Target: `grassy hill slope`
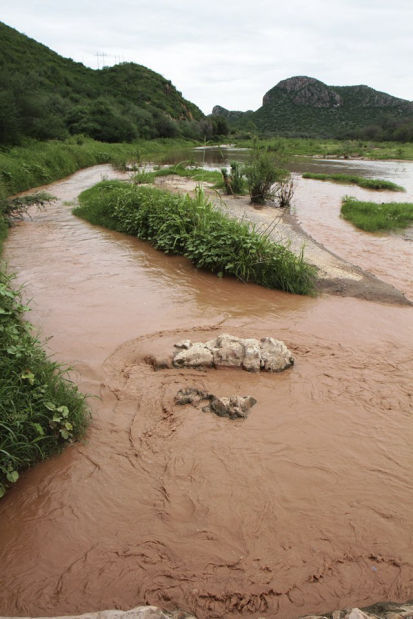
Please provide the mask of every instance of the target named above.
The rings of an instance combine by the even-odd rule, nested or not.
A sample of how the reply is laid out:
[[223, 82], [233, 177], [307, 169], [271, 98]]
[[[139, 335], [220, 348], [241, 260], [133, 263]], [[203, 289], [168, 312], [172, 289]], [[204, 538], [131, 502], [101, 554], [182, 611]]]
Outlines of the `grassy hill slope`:
[[82, 133], [95, 139], [112, 142], [117, 141], [129, 141], [135, 138], [169, 137], [181, 134], [190, 137], [198, 137], [204, 117], [203, 113], [192, 103], [184, 99], [171, 82], [147, 68], [133, 63], [124, 63], [96, 71], [72, 60], [64, 58], [41, 44], [0, 22], [0, 144], [15, 144], [25, 136], [39, 139], [64, 138], [71, 134]]

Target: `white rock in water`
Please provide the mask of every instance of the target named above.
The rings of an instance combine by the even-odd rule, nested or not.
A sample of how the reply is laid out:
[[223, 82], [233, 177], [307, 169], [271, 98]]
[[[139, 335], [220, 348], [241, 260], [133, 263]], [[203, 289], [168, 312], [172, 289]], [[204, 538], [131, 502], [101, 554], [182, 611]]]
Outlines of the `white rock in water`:
[[261, 368], [267, 371], [278, 372], [290, 367], [295, 362], [291, 353], [282, 341], [276, 340], [270, 337], [260, 339], [260, 348]]
[[227, 334], [223, 334], [205, 343], [191, 343], [188, 339], [174, 345], [180, 350], [174, 355], [173, 364], [176, 367], [241, 367], [246, 370], [256, 372], [261, 370], [273, 372], [279, 372], [291, 366], [294, 362], [293, 356], [283, 342], [269, 337], [259, 340], [252, 338], [243, 339]]
[[369, 619], [369, 615], [368, 615], [359, 609], [357, 608], [353, 608], [347, 615], [346, 613], [345, 619]]
[[[153, 606], [140, 606], [126, 611], [114, 610], [110, 610], [91, 612], [80, 615], [67, 615], [58, 617], [55, 615], [52, 617], [41, 617], [38, 619], [179, 619], [196, 619], [194, 616], [184, 612], [178, 611], [165, 611]], [[30, 617], [20, 619], [31, 619]], [[0, 619], [7, 619], [1, 617]]]
[[177, 367], [211, 367], [213, 363], [213, 354], [203, 343], [193, 343], [189, 349], [182, 350], [175, 355], [173, 361], [173, 365]]
[[260, 371], [260, 365], [261, 359], [259, 342], [255, 339], [252, 338], [243, 340], [244, 346], [244, 358], [242, 364], [243, 368], [248, 371], [255, 372]]
[[219, 366], [237, 367], [241, 366], [244, 358], [244, 347], [241, 340], [237, 337], [226, 334], [223, 334], [217, 338], [215, 348], [213, 349], [214, 365]]

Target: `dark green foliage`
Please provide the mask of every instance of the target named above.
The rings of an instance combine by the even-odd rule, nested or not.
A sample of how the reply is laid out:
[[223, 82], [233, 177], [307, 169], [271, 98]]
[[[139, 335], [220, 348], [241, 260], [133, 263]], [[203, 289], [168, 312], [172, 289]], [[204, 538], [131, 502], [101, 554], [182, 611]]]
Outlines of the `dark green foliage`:
[[94, 224], [102, 225], [149, 241], [157, 248], [167, 253], [184, 255], [196, 266], [213, 272], [221, 276], [232, 275], [245, 282], [254, 282], [270, 288], [277, 288], [299, 294], [310, 294], [314, 291], [315, 269], [304, 262], [303, 256], [297, 257], [286, 248], [273, 242], [250, 225], [227, 218], [205, 199], [204, 195], [200, 189], [195, 199], [148, 187], [139, 187], [115, 181], [105, 181], [84, 192], [79, 196], [80, 206], [72, 212]]
[[373, 232], [373, 231], [390, 230], [407, 227], [413, 223], [413, 204], [409, 203], [383, 203], [379, 204], [372, 202], [367, 202], [359, 201], [352, 197], [347, 196], [342, 200], [341, 214], [344, 218], [350, 221], [355, 225], [363, 230]]
[[369, 179], [355, 175], [339, 174], [309, 173], [305, 173], [302, 175], [304, 179], [311, 179], [325, 181], [331, 181], [343, 184], [354, 184], [364, 188], [375, 190], [404, 191], [406, 190], [404, 188], [392, 182], [380, 179]]
[[132, 141], [136, 138], [149, 139], [157, 137], [173, 137], [181, 135], [198, 139], [207, 133], [212, 137], [225, 123], [221, 119], [206, 121], [202, 112], [193, 104], [185, 99], [167, 79], [143, 66], [132, 63], [124, 63], [99, 70], [93, 70], [62, 56], [0, 22], [0, 144], [16, 144], [28, 137], [38, 139], [63, 139], [72, 134], [83, 134], [104, 142]]
[[63, 369], [47, 358], [38, 341], [32, 334], [31, 325], [22, 319], [26, 308], [21, 303], [19, 293], [13, 290], [10, 284], [11, 277], [0, 271], [0, 498], [5, 492], [7, 487], [18, 479], [19, 472], [57, 452], [61, 451], [66, 445], [83, 436], [86, 428], [87, 412], [84, 398], [73, 384], [66, 379]]

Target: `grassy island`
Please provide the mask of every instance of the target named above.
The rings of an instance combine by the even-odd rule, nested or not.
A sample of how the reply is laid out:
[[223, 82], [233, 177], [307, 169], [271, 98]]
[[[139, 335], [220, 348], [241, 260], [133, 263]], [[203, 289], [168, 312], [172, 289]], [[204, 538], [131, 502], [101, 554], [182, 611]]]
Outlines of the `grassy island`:
[[234, 276], [244, 282], [253, 282], [269, 288], [275, 288], [298, 294], [310, 294], [314, 292], [315, 268], [305, 262], [302, 255], [298, 257], [285, 247], [275, 243], [251, 225], [230, 219], [217, 210], [205, 197], [200, 188], [195, 198], [175, 194], [152, 187], [138, 186], [118, 181], [103, 181], [79, 196], [80, 206], [74, 209], [74, 214], [96, 224], [133, 235], [150, 243], [165, 253], [184, 255], [197, 267], [211, 271], [221, 277], [225, 275]]
[[368, 232], [391, 230], [405, 228], [413, 223], [413, 203], [398, 203], [394, 202], [384, 203], [366, 202], [360, 201], [352, 197], [347, 196], [342, 200], [341, 214], [344, 218], [352, 223], [359, 228]]

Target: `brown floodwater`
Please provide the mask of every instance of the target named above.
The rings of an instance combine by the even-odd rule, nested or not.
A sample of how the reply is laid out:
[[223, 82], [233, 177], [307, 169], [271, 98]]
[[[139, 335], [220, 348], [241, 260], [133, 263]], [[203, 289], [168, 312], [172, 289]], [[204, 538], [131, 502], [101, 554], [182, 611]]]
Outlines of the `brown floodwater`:
[[[368, 233], [359, 229], [340, 217], [342, 198], [348, 194], [362, 201], [379, 202], [413, 202], [413, 163], [407, 162], [399, 165], [403, 170], [407, 169], [405, 180], [406, 192], [374, 191], [363, 189], [358, 187], [306, 179], [295, 175], [295, 192], [292, 209], [301, 224], [302, 228], [325, 247], [349, 262], [358, 266], [397, 288], [405, 294], [407, 298], [413, 301], [413, 228], [400, 231], [377, 233]], [[350, 167], [340, 162], [337, 172], [352, 173], [370, 177], [374, 176], [360, 173], [373, 166], [379, 176], [383, 166], [376, 165], [386, 162], [366, 162], [362, 161]], [[383, 177], [396, 183], [399, 179], [396, 174], [390, 174], [383, 170]], [[316, 169], [324, 172], [325, 166], [319, 164]], [[393, 171], [398, 166], [393, 163]], [[327, 169], [331, 171], [331, 163]]]
[[[6, 615], [56, 616], [109, 608], [125, 609], [145, 603], [191, 611], [200, 619], [244, 616], [292, 619], [308, 613], [384, 600], [404, 600], [413, 597], [412, 369], [413, 309], [339, 297], [299, 297], [201, 273], [181, 257], [168, 257], [134, 238], [92, 226], [72, 216], [70, 206], [62, 203], [112, 171], [103, 166], [84, 170], [49, 187], [61, 201], [12, 228], [5, 255], [32, 304], [31, 320], [38, 326], [53, 356], [74, 366], [73, 379], [89, 394], [93, 417], [86, 441], [25, 473], [0, 503], [0, 613]], [[148, 354], [166, 354], [179, 339], [205, 340], [222, 332], [254, 337], [269, 335], [284, 340], [295, 356], [295, 366], [281, 374], [252, 374], [236, 369], [155, 371], [144, 361]], [[178, 389], [195, 386], [220, 395], [252, 395], [258, 400], [247, 420], [234, 421], [173, 404]]]
[[[341, 202], [344, 196], [350, 195], [360, 200], [378, 202], [413, 202], [413, 161], [383, 161], [323, 159], [299, 156], [292, 159], [289, 166], [294, 175], [295, 191], [291, 210], [296, 216], [303, 229], [314, 239], [325, 247], [345, 260], [369, 272], [403, 292], [408, 299], [413, 300], [413, 226], [403, 230], [380, 233], [368, 233], [359, 229], [340, 217]], [[175, 163], [191, 157], [198, 163], [212, 169], [220, 169], [223, 165], [228, 166], [231, 160], [247, 161], [250, 149], [222, 148], [207, 147], [193, 149], [188, 155], [188, 151], [182, 151], [168, 157], [168, 162]], [[380, 178], [391, 181], [405, 188], [406, 192], [374, 191], [360, 188], [355, 185], [345, 185], [300, 178], [303, 172], [333, 173], [350, 174], [372, 179]]]

